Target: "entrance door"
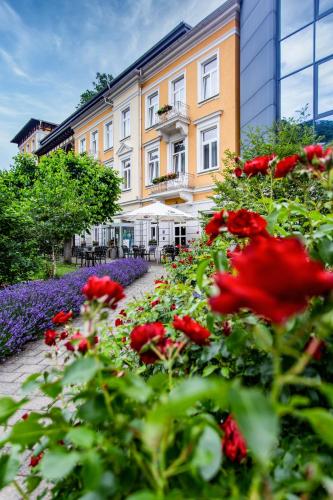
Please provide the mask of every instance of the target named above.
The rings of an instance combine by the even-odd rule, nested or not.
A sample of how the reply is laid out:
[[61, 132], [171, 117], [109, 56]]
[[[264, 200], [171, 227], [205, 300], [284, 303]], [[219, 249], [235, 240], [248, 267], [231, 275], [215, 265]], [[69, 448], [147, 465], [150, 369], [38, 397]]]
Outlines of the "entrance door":
[[186, 225], [176, 224], [174, 226], [174, 237], [175, 245], [185, 246], [187, 242], [186, 239]]
[[130, 248], [133, 246], [134, 240], [134, 227], [124, 226], [122, 228], [122, 245], [126, 246], [126, 247]]

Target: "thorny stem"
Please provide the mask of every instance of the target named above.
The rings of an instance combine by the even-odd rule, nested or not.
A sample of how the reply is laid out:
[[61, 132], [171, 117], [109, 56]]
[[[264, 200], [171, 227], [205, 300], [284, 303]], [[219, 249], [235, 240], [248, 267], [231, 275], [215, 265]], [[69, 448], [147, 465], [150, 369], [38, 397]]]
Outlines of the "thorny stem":
[[13, 483], [14, 486], [18, 492], [24, 500], [29, 500], [29, 497], [24, 491], [16, 480], [14, 480]]

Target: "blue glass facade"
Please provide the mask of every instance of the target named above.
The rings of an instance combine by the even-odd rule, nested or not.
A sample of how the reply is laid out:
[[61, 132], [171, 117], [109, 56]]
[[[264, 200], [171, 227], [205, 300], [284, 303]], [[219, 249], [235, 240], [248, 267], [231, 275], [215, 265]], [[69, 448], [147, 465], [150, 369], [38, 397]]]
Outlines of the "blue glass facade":
[[279, 95], [277, 115], [281, 118], [298, 117], [300, 112], [305, 112], [306, 120], [312, 121], [320, 133], [324, 135], [327, 140], [333, 140], [333, 0], [279, 0], [278, 21], [279, 27], [278, 52], [279, 72], [278, 91]]
[[333, 0], [242, 0], [240, 21], [241, 25], [240, 35], [241, 113], [241, 127], [243, 132], [248, 126], [260, 126], [269, 125], [277, 118], [299, 117], [299, 112], [305, 112], [305, 120], [313, 123], [320, 134], [328, 140], [333, 140]]

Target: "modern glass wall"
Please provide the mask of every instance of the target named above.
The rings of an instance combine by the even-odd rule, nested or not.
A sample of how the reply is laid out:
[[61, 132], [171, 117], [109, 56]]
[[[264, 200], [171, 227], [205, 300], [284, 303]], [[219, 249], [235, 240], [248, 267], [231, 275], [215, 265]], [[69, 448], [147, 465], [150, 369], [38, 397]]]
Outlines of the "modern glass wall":
[[312, 121], [320, 134], [325, 136], [328, 141], [333, 140], [333, 0], [280, 0], [280, 10], [279, 23], [280, 33], [279, 54], [280, 58], [279, 79], [280, 106], [279, 113], [281, 118], [296, 117], [306, 109], [306, 121]]

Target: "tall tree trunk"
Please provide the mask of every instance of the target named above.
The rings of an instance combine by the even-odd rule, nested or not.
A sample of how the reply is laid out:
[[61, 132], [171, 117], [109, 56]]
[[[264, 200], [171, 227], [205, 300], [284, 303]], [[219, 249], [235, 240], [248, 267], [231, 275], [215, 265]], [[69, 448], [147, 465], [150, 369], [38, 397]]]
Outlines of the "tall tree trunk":
[[56, 257], [55, 248], [56, 247], [52, 246], [51, 261], [51, 275], [53, 279], [56, 275], [56, 269], [57, 271], [56, 264]]
[[72, 240], [71, 238], [64, 241], [64, 263], [72, 264]]

